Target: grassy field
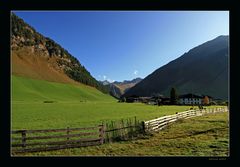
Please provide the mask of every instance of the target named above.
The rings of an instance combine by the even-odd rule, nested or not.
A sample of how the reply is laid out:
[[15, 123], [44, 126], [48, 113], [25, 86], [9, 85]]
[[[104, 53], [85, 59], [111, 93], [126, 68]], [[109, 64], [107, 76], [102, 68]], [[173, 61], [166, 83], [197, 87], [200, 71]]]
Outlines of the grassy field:
[[12, 78], [12, 101], [15, 102], [41, 102], [50, 100], [51, 101], [60, 102], [64, 101], [65, 102], [76, 102], [97, 101], [116, 101], [114, 98], [99, 91], [92, 87], [81, 84], [77, 85], [52, 82], [42, 80], [38, 80], [22, 77], [12, 75], [11, 80]]
[[[88, 126], [101, 124], [104, 121], [113, 121], [123, 119], [137, 117], [139, 121], [153, 119], [161, 116], [173, 114], [187, 110], [192, 106], [159, 106], [147, 105], [140, 103], [118, 103], [117, 100], [108, 95], [106, 95], [91, 87], [79, 84], [80, 85], [66, 84], [30, 79], [22, 77], [12, 76], [12, 97], [11, 124], [12, 130], [23, 129], [44, 129], [55, 128], [78, 127]], [[157, 156], [174, 155], [195, 156], [202, 155], [206, 156], [213, 155], [219, 155], [224, 156], [228, 154], [228, 119], [227, 112], [223, 114], [211, 115], [182, 121], [172, 125], [159, 133], [133, 141], [114, 143], [91, 147], [62, 150], [49, 152], [33, 153], [26, 155], [114, 155], [118, 155], [122, 156], [127, 155], [133, 156], [137, 155], [153, 155]]]
[[[20, 77], [12, 76], [12, 110], [11, 115], [12, 125], [12, 129], [42, 129], [55, 128], [78, 127], [94, 125], [99, 125], [102, 121], [113, 120], [118, 120], [126, 118], [132, 118], [136, 116], [138, 120], [148, 120], [165, 115], [175, 114], [177, 112], [188, 110], [191, 106], [154, 106], [137, 103], [118, 103], [117, 100], [108, 95], [106, 95], [91, 87], [83, 85], [74, 85], [50, 82], [41, 80], [37, 80]], [[53, 103], [44, 103], [44, 101], [53, 101]]]
[[121, 142], [108, 144], [104, 144], [99, 146], [95, 146], [78, 148], [44, 152], [36, 153], [30, 153], [24, 154], [33, 156], [37, 155], [46, 156], [50, 155], [83, 156], [208, 156], [206, 157], [215, 156], [229, 156], [229, 136], [228, 117], [228, 113], [220, 113], [218, 114], [212, 114], [204, 116], [192, 118], [187, 120], [181, 120], [171, 125], [165, 129], [151, 136], [148, 136], [142, 139]]
[[85, 102], [73, 103], [69, 102], [47, 103], [25, 103], [13, 102], [12, 107], [12, 129], [30, 129], [53, 128], [64, 128], [68, 126], [71, 127], [79, 127], [99, 124], [103, 121], [112, 120], [119, 120], [123, 118], [132, 118], [136, 116], [138, 120], [148, 120], [165, 115], [175, 114], [177, 112], [183, 111], [190, 108], [187, 106], [159, 106], [161, 107], [147, 105], [143, 104], [134, 104], [111, 102]]
[[[117, 100], [108, 95], [106, 95], [91, 87], [83, 85], [76, 85], [57, 83], [14, 76], [12, 76], [12, 129], [31, 129], [52, 128], [79, 127], [99, 124], [103, 121], [108, 120], [118, 120], [124, 118], [131, 118], [135, 116], [139, 119], [146, 120], [165, 115], [173, 114], [173, 113], [189, 109], [189, 107], [183, 106], [163, 106], [159, 107], [141, 104], [117, 103]], [[54, 103], [43, 103], [46, 101], [51, 101]]]

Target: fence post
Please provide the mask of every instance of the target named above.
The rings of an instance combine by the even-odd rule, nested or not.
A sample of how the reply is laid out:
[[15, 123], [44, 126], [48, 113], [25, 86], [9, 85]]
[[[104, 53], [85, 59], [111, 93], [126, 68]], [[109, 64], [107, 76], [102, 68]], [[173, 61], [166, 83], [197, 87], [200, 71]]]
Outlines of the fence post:
[[[127, 129], [122, 129], [122, 139], [125, 140], [126, 138], [126, 133], [127, 135], [126, 130]], [[122, 118], [121, 122], [122, 128], [126, 127], [124, 125], [124, 120]]]
[[109, 124], [108, 123], [107, 121], [105, 124], [105, 133], [103, 134], [106, 134], [105, 142], [110, 142], [111, 141], [110, 138], [109, 132], [107, 132], [110, 128]]
[[104, 142], [104, 125], [100, 125], [99, 128], [100, 126], [99, 131], [100, 135], [99, 133], [100, 140], [100, 144], [103, 144]]
[[134, 120], [134, 131], [136, 134], [137, 128], [137, 120], [135, 115]]
[[[115, 131], [112, 131], [111, 134], [113, 135], [111, 135], [113, 142], [115, 139]], [[111, 121], [111, 129], [115, 129], [114, 123], [115, 122]]]
[[166, 124], [168, 127], [169, 123], [169, 116], [167, 119], [167, 124]]
[[67, 127], [67, 143], [69, 140], [69, 127]]
[[188, 115], [189, 111], [190, 110], [188, 110], [185, 115], [184, 119], [187, 119], [189, 114]]
[[133, 138], [133, 127], [132, 123], [133, 125], [131, 118], [129, 118], [130, 126], [130, 136], [132, 140]]
[[146, 131], [145, 130], [146, 126], [145, 128], [145, 124], [143, 120], [141, 123], [142, 127], [142, 132], [144, 135]]
[[23, 130], [22, 133], [22, 147], [25, 148], [26, 146], [26, 130]]

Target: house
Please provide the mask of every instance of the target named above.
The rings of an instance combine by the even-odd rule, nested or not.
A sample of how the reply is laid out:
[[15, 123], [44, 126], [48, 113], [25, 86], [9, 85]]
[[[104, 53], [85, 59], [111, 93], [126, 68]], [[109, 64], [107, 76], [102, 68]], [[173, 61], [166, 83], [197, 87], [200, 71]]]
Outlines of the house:
[[207, 95], [202, 95], [203, 98], [202, 103], [204, 105], [208, 105], [212, 103], [212, 99], [213, 99], [211, 96]]
[[140, 97], [138, 98], [139, 102], [146, 103], [148, 103], [151, 99], [151, 97]]
[[172, 102], [170, 102], [170, 98], [164, 97], [162, 98], [161, 99], [160, 104], [167, 105], [168, 105]]
[[157, 95], [146, 98], [146, 97], [144, 98], [148, 100], [147, 101], [146, 103], [152, 105], [159, 105], [170, 104], [170, 98], [165, 97], [162, 95], [155, 96]]
[[152, 105], [156, 105], [159, 104], [155, 101], [151, 100], [146, 104]]
[[[126, 101], [124, 102], [132, 103], [139, 102], [151, 105], [161, 105], [166, 103], [164, 102], [168, 103], [169, 100], [170, 99], [162, 96], [151, 96], [139, 97], [135, 95], [131, 95], [133, 96], [126, 97]], [[124, 101], [123, 99], [122, 101]]]
[[179, 104], [184, 105], [201, 105], [204, 103], [204, 99], [206, 96], [209, 100], [209, 104], [211, 102], [212, 98], [211, 96], [205, 95], [198, 95], [189, 93], [189, 94], [180, 95], [179, 98]]
[[129, 103], [139, 102], [139, 97], [135, 95], [131, 95], [133, 96], [124, 97], [126, 98], [126, 102]]

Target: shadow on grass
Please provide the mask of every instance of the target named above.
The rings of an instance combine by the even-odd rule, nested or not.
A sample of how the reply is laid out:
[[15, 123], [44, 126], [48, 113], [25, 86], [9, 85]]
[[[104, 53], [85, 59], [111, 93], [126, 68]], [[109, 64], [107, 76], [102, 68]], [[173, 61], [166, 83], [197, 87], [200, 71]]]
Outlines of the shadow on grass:
[[192, 131], [188, 133], [190, 134], [186, 134], [173, 137], [165, 138], [163, 139], [173, 139], [184, 138], [193, 136], [198, 135], [210, 133], [217, 133], [217, 131], [222, 130], [229, 129], [227, 128], [214, 128], [210, 129], [201, 131]]

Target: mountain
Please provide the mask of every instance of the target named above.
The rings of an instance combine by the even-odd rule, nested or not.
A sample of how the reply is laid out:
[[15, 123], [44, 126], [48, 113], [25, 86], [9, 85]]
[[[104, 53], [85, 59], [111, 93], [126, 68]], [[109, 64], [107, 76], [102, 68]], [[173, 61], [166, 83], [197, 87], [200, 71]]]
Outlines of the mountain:
[[104, 85], [108, 85], [111, 84], [109, 81], [106, 80], [102, 81], [98, 81]]
[[136, 78], [132, 80], [125, 80], [122, 82], [120, 82], [116, 81], [112, 83], [117, 84], [119, 84], [117, 85], [124, 84], [129, 84], [134, 83], [135, 84], [141, 81], [142, 79], [138, 77], [139, 78]]
[[45, 37], [36, 31], [36, 30], [13, 13], [11, 13], [11, 48], [12, 74], [18, 76], [26, 77], [35, 79], [63, 83], [79, 84], [80, 83], [90, 86], [94, 87], [99, 90], [105, 93], [108, 93], [108, 90], [94, 78], [80, 62], [66, 50], [50, 38]]
[[101, 81], [102, 84], [108, 87], [110, 94], [111, 95], [114, 97], [119, 98], [132, 87], [134, 86], [142, 80], [141, 78], [136, 78], [132, 80], [125, 80], [122, 82], [114, 81], [116, 82], [111, 83], [106, 80], [105, 81]]
[[142, 96], [150, 96], [155, 93], [159, 93], [169, 97], [170, 94], [170, 88], [175, 87], [178, 94], [194, 93], [199, 94], [206, 94], [211, 96], [215, 98], [228, 99], [228, 75], [229, 43], [229, 36], [220, 36], [212, 40], [202, 44], [192, 49], [178, 58], [172, 61], [156, 70], [141, 81], [124, 94], [125, 97], [133, 95]]
[[128, 91], [128, 90], [134, 86], [142, 80], [141, 78], [136, 78], [132, 80], [125, 80], [122, 82], [116, 82], [116, 80], [113, 84], [120, 89], [121, 93], [122, 94], [123, 94]]

